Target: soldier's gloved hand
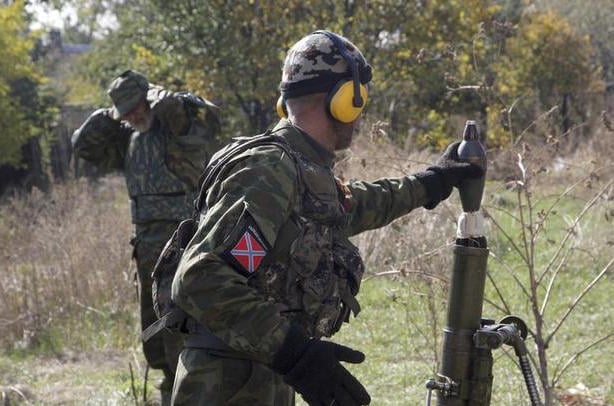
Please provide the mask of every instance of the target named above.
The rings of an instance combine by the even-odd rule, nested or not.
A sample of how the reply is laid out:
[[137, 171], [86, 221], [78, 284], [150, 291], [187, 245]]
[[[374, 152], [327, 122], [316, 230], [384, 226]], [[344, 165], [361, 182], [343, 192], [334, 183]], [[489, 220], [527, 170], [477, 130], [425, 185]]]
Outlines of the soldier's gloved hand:
[[328, 406], [332, 404], [336, 406], [357, 406], [369, 404], [371, 399], [368, 393], [361, 383], [342, 365], [341, 361], [353, 363], [362, 363], [365, 358], [364, 354], [347, 347], [330, 342], [314, 339], [310, 339], [300, 327], [293, 325], [282, 346], [275, 355], [272, 365], [273, 370], [284, 376], [284, 380], [298, 392], [310, 406]]
[[435, 165], [428, 167], [426, 171], [415, 174], [416, 178], [420, 181], [425, 188], [429, 202], [423, 206], [427, 209], [432, 209], [438, 205], [438, 203], [448, 198], [452, 192], [452, 188], [458, 186], [462, 180], [469, 178], [477, 178], [483, 175], [483, 171], [479, 166], [465, 162], [459, 162], [458, 153], [458, 147], [461, 142], [455, 142], [450, 144], [442, 155], [438, 160]]

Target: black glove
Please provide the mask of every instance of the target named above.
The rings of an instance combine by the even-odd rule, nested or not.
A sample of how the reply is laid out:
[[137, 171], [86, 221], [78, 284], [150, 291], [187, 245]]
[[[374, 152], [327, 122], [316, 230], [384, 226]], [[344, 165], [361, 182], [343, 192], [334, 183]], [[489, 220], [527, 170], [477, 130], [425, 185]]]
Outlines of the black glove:
[[364, 354], [347, 347], [330, 342], [316, 339], [310, 339], [300, 327], [293, 325], [285, 339], [284, 343], [275, 355], [272, 365], [274, 371], [284, 376], [284, 380], [297, 391], [310, 406], [328, 406], [332, 404], [336, 406], [357, 406], [369, 404], [371, 399], [367, 391], [357, 379], [344, 368], [340, 361], [355, 363], [362, 363], [365, 358]]
[[414, 175], [422, 184], [425, 187], [429, 202], [423, 206], [427, 209], [432, 209], [438, 205], [438, 203], [448, 198], [452, 192], [452, 188], [458, 186], [464, 179], [471, 178], [478, 178], [484, 174], [483, 170], [479, 166], [465, 162], [459, 162], [458, 153], [458, 147], [461, 142], [456, 142], [449, 145], [443, 154], [438, 160], [434, 166], [428, 167], [426, 171], [418, 173]]

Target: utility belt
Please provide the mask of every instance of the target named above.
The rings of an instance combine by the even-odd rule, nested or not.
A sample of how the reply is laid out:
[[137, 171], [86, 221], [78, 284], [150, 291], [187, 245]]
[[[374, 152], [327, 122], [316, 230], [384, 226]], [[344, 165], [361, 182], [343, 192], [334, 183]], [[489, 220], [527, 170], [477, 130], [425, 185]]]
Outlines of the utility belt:
[[233, 351], [229, 346], [216, 336], [200, 323], [195, 320], [191, 317], [188, 317], [185, 324], [185, 330], [187, 334], [184, 338], [184, 346], [187, 348], [203, 348], [224, 351]]

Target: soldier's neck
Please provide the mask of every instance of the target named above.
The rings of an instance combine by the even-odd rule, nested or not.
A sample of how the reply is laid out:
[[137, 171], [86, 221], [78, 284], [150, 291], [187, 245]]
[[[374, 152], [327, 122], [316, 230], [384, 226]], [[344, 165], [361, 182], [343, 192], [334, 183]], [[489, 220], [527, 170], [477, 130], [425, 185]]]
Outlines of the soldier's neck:
[[314, 114], [307, 114], [299, 117], [295, 116], [288, 119], [295, 126], [299, 128], [314, 140], [327, 151], [334, 155], [336, 142], [334, 127], [332, 126], [328, 117]]

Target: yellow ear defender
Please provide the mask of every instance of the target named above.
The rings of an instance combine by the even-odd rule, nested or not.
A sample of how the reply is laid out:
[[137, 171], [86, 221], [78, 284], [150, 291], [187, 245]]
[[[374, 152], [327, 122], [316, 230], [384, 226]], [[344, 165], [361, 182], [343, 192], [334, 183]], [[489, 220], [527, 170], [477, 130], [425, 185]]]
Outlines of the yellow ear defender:
[[354, 84], [352, 80], [339, 81], [328, 94], [326, 99], [328, 110], [332, 117], [343, 123], [349, 123], [357, 119], [360, 115], [365, 105], [368, 98], [368, 93], [366, 85], [360, 84], [359, 87], [360, 99], [362, 100], [362, 104], [357, 107], [354, 103]]
[[[351, 80], [338, 82], [334, 88], [328, 94], [326, 100], [328, 110], [332, 117], [341, 122], [345, 123], [349, 123], [357, 119], [364, 107], [354, 107], [352, 102], [353, 94], [353, 84]], [[276, 110], [279, 117], [284, 119], [288, 116], [284, 97], [280, 96], [276, 103]], [[360, 92], [361, 98], [366, 102], [368, 98], [367, 86], [360, 84]]]

